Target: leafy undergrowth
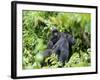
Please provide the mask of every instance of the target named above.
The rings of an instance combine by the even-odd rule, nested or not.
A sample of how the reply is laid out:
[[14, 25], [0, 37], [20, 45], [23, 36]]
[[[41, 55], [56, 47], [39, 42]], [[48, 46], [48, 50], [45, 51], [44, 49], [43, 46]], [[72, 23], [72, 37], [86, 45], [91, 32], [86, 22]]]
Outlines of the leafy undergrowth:
[[90, 51], [87, 51], [87, 53], [80, 51], [80, 53], [75, 52], [74, 54], [73, 52], [73, 54], [69, 60], [69, 61], [64, 64], [66, 65], [64, 65], [59, 61], [58, 60], [58, 56], [55, 54], [53, 54], [49, 57], [48, 57], [44, 60], [45, 66], [41, 66], [41, 62], [43, 61], [43, 55], [41, 54], [37, 54], [35, 57], [35, 63], [34, 61], [33, 65], [30, 65], [25, 68], [26, 69], [38, 69], [43, 68], [44, 69], [53, 68], [57, 68], [61, 67], [59, 68], [63, 67], [61, 68], [75, 67], [86, 67], [91, 66], [91, 60], [90, 55]]
[[[57, 12], [39, 11], [35, 11], [23, 10], [22, 15], [23, 15], [22, 19], [23, 29], [23, 54], [22, 65], [23, 69], [33, 69], [50, 68], [58, 68], [60, 66], [65, 67], [80, 67], [91, 66], [91, 51], [90, 53], [91, 48], [90, 43], [91, 45], [91, 38], [90, 40], [91, 34], [91, 15], [88, 13], [73, 13], [61, 12]], [[55, 27], [61, 32], [66, 32], [70, 33], [74, 37], [76, 41], [75, 45], [73, 45], [72, 50], [72, 55], [68, 62], [66, 62], [64, 66], [62, 66], [62, 63], [58, 61], [57, 55], [53, 54], [51, 56], [44, 59], [42, 53], [46, 50], [47, 46], [47, 43], [50, 38], [51, 34], [51, 32], [50, 30], [54, 27]], [[44, 64], [46, 65], [41, 65]]]

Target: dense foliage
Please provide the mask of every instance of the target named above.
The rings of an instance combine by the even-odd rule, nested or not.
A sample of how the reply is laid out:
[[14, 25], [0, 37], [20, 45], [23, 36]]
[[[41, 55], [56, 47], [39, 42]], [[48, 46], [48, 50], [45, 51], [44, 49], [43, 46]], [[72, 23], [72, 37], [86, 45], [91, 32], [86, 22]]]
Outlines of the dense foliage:
[[[91, 42], [90, 37], [91, 19], [91, 15], [88, 13], [73, 13], [55, 12], [37, 11], [32, 11], [24, 10], [22, 14], [23, 32], [23, 65], [23, 69], [27, 69], [42, 68], [56, 68], [60, 65], [62, 65], [63, 64], [58, 61], [57, 55], [53, 54], [49, 57], [46, 58], [45, 61], [42, 54], [43, 52], [47, 47], [47, 43], [51, 35], [51, 31], [50, 31], [53, 27], [57, 27], [58, 30], [62, 32], [68, 32], [72, 35], [73, 35], [76, 41], [72, 48], [72, 54], [70, 59], [68, 63], [64, 63], [66, 64], [62, 67], [78, 67], [89, 66], [91, 65], [90, 48], [90, 44]], [[45, 63], [46, 64], [45, 66], [41, 66], [41, 62], [43, 62], [43, 59]]]

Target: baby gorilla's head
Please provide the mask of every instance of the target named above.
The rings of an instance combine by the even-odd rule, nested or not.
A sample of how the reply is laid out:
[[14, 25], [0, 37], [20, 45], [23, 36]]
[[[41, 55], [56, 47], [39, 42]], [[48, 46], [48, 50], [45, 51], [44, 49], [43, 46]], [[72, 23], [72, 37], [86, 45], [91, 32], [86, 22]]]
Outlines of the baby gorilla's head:
[[58, 29], [54, 28], [53, 30], [52, 28], [52, 35], [54, 36], [58, 36], [59, 32]]

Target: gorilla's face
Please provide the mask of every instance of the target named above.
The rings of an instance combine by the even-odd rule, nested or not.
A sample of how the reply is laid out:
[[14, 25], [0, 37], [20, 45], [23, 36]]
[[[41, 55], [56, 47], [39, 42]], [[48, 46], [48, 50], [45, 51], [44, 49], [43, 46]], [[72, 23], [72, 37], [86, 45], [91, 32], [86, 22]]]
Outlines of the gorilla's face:
[[53, 29], [52, 32], [53, 37], [54, 36], [58, 36], [59, 32], [57, 29]]

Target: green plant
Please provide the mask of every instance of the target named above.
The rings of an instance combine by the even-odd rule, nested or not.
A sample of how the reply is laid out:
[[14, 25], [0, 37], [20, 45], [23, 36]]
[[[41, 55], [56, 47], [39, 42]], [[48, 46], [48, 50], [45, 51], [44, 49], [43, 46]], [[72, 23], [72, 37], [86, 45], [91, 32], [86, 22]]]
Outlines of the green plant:
[[[72, 55], [68, 63], [64, 63], [66, 64], [62, 67], [77, 67], [90, 66], [91, 64], [90, 58], [91, 59], [90, 53], [91, 55], [90, 48], [91, 50], [90, 46], [91, 38], [90, 40], [91, 34], [91, 14], [87, 13], [75, 13], [61, 12], [57, 12], [39, 11], [23, 10], [22, 15], [22, 23], [23, 29], [22, 33], [23, 37], [23, 69], [27, 69], [42, 68], [59, 68], [57, 67], [62, 66], [62, 63], [58, 61], [57, 56], [58, 55], [53, 54], [49, 57], [45, 58], [45, 61], [42, 54], [42, 53], [46, 48], [47, 47], [47, 43], [51, 34], [51, 28], [56, 27], [59, 31], [63, 32], [67, 32], [74, 36], [75, 40], [76, 40], [75, 45], [72, 46]], [[46, 65], [44, 66], [41, 65], [41, 61], [42, 62], [44, 61]]]

